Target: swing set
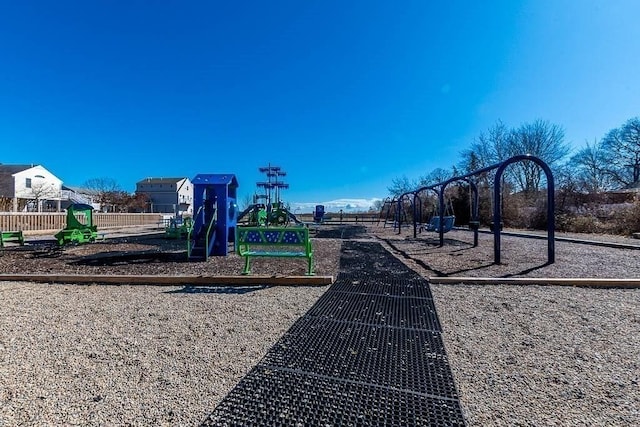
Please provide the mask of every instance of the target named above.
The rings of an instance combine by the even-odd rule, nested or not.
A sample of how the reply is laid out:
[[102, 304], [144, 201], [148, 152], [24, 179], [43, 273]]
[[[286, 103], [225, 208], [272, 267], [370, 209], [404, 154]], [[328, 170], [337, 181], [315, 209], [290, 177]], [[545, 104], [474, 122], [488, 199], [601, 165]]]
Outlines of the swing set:
[[[445, 181], [404, 193], [397, 198], [391, 199], [390, 204], [396, 203], [395, 209], [387, 208], [387, 220], [392, 210], [394, 214], [394, 227], [400, 235], [403, 222], [407, 223], [403, 200], [409, 198], [410, 205], [413, 209], [413, 236], [417, 238], [417, 232], [419, 228], [418, 218], [421, 218], [422, 200], [419, 193], [428, 190], [436, 192], [438, 201], [437, 208], [426, 225], [422, 226], [424, 230], [437, 232], [439, 236], [439, 247], [444, 246], [444, 234], [452, 229], [455, 223], [455, 216], [451, 199], [446, 203], [445, 193], [447, 186], [455, 182], [463, 181], [467, 183], [471, 191], [471, 212], [469, 224], [469, 228], [474, 234], [474, 247], [478, 246], [479, 214], [479, 195], [475, 177], [485, 174], [490, 171], [496, 170], [493, 181], [492, 210], [493, 210], [491, 231], [494, 237], [494, 264], [501, 264], [501, 226], [494, 226], [502, 223], [502, 206], [501, 202], [502, 186], [502, 177], [507, 166], [519, 162], [528, 161], [533, 162], [539, 166], [545, 174], [547, 182], [547, 252], [548, 264], [555, 263], [555, 218], [554, 214], [555, 206], [555, 186], [552, 171], [546, 163], [537, 157], [529, 155], [516, 155], [504, 161], [476, 170], [464, 175], [453, 177]], [[387, 205], [386, 200], [383, 208]]]

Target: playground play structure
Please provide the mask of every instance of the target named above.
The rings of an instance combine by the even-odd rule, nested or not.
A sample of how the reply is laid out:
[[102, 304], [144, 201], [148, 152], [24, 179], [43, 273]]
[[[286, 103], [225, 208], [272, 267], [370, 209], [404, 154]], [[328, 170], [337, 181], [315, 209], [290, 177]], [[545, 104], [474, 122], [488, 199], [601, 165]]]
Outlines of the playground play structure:
[[532, 162], [538, 165], [545, 174], [547, 182], [547, 254], [548, 264], [555, 263], [555, 219], [554, 215], [555, 205], [555, 186], [552, 171], [546, 163], [537, 157], [529, 155], [517, 155], [506, 160], [432, 185], [422, 187], [402, 194], [398, 197], [384, 202], [381, 212], [381, 218], [386, 211], [385, 224], [391, 215], [395, 226], [400, 234], [403, 222], [408, 225], [407, 217], [404, 207], [404, 200], [408, 200], [412, 209], [413, 236], [417, 238], [417, 233], [420, 226], [418, 219], [422, 217], [422, 201], [420, 194], [425, 191], [434, 191], [437, 198], [437, 209], [427, 224], [423, 226], [424, 230], [437, 232], [439, 237], [439, 245], [444, 247], [444, 234], [453, 228], [455, 221], [455, 215], [452, 211], [448, 212], [445, 193], [450, 184], [461, 181], [466, 182], [469, 186], [471, 193], [471, 212], [469, 224], [469, 228], [474, 234], [474, 247], [478, 245], [479, 217], [479, 196], [476, 177], [496, 170], [493, 180], [492, 213], [492, 224], [491, 228], [494, 238], [494, 264], [501, 264], [502, 199], [502, 176], [509, 165], [519, 162]]
[[[195, 212], [192, 225], [188, 227], [187, 250], [189, 261], [207, 260], [209, 256], [226, 256], [229, 252], [229, 243], [233, 244], [239, 255], [245, 258], [244, 274], [250, 274], [250, 259], [256, 257], [272, 257], [305, 258], [308, 262], [307, 275], [313, 275], [313, 257], [308, 228], [285, 208], [280, 198], [280, 190], [289, 186], [277, 178], [287, 175], [278, 167], [270, 165], [259, 170], [267, 174], [268, 181], [258, 183], [258, 187], [266, 189], [266, 194], [254, 197], [254, 202], [263, 199], [266, 203], [254, 203], [239, 214], [236, 202], [238, 182], [234, 174], [199, 174], [192, 181], [194, 189], [194, 208]], [[239, 221], [247, 216], [246, 224], [239, 225]], [[296, 226], [287, 227], [292, 220]], [[272, 200], [272, 190], [274, 190], [274, 200]]]
[[253, 197], [253, 203], [247, 207], [244, 211], [239, 214], [238, 221], [243, 221], [245, 225], [254, 226], [285, 226], [293, 222], [298, 225], [305, 225], [296, 216], [287, 209], [281, 199], [281, 190], [289, 188], [289, 185], [281, 180], [287, 174], [280, 167], [269, 164], [268, 166], [260, 167], [259, 172], [266, 174], [267, 181], [257, 182], [256, 186], [264, 190], [264, 194], [255, 194]]
[[322, 223], [325, 217], [325, 206], [323, 205], [316, 205], [314, 210], [313, 219], [314, 223]]
[[[66, 227], [54, 235], [59, 245], [63, 245], [71, 243], [79, 244], [84, 243], [93, 242], [98, 238], [97, 227], [93, 222], [93, 207], [86, 204], [73, 204], [67, 208], [66, 223]], [[86, 223], [80, 222], [76, 216], [84, 216]]]
[[190, 231], [193, 227], [193, 219], [190, 217], [178, 217], [174, 218], [171, 218], [165, 228], [165, 234], [167, 238], [175, 239], [179, 239], [188, 237]]
[[234, 174], [199, 174], [192, 180], [194, 191], [194, 208], [193, 227], [188, 230], [187, 247], [188, 259], [193, 261], [200, 260], [207, 260], [209, 256], [227, 256], [229, 243], [235, 243], [235, 230], [237, 222], [238, 211], [236, 201], [238, 182]]

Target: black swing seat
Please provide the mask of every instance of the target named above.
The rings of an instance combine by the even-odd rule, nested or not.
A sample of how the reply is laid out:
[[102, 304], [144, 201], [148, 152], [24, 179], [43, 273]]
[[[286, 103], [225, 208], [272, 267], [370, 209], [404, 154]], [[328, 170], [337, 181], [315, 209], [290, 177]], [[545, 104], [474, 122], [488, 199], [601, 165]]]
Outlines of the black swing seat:
[[[440, 216], [433, 216], [428, 224], [425, 225], [424, 229], [427, 231], [434, 231], [438, 232], [440, 229]], [[448, 232], [453, 228], [455, 221], [455, 216], [443, 216], [443, 232]]]

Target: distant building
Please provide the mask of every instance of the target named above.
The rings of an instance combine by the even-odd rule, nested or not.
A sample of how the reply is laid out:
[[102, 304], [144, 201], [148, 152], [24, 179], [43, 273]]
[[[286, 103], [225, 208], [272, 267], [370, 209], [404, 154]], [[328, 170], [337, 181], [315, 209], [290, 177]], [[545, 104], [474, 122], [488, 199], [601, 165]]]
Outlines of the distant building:
[[63, 210], [72, 204], [84, 204], [91, 205], [96, 210], [101, 211], [101, 205], [98, 201], [98, 192], [87, 188], [66, 186], [62, 185], [62, 200], [61, 205]]
[[189, 178], [156, 178], [150, 177], [136, 183], [136, 194], [146, 194], [150, 200], [149, 212], [156, 213], [170, 213], [178, 216], [193, 213], [193, 186]]
[[61, 197], [62, 181], [41, 165], [10, 165], [0, 164], [0, 197], [6, 202], [3, 207], [4, 210], [17, 212], [22, 211], [40, 212], [45, 211], [61, 211]]

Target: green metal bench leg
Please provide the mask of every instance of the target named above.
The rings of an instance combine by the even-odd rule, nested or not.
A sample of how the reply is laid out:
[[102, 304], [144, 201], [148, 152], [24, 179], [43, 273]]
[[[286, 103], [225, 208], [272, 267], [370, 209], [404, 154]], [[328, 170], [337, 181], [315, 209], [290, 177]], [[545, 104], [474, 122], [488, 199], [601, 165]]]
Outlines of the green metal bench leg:
[[308, 260], [308, 270], [307, 275], [310, 276], [315, 275], [313, 271], [313, 261], [312, 257], [309, 257]]
[[242, 273], [242, 275], [246, 275], [250, 274], [250, 256], [245, 256], [245, 264], [244, 269]]

